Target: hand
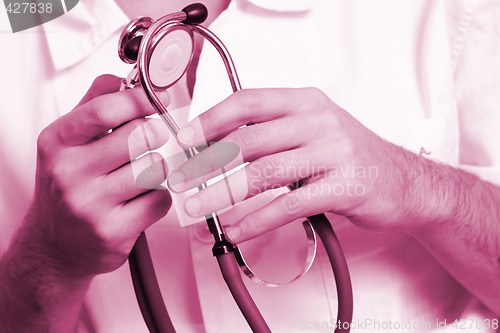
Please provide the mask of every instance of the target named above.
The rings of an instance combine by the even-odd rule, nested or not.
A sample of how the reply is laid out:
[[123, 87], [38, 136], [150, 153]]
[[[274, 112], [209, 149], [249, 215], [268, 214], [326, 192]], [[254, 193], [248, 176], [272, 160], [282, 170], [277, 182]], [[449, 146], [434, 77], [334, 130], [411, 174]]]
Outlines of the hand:
[[[233, 226], [227, 229], [227, 234], [233, 242], [241, 242], [297, 219], [325, 212], [338, 213], [365, 228], [383, 230], [408, 227], [403, 218], [407, 212], [405, 199], [408, 188], [408, 174], [406, 169], [411, 159], [418, 157], [382, 139], [369, 130], [320, 91], [313, 88], [299, 89], [269, 89], [245, 90], [235, 93], [224, 101], [201, 115], [182, 128], [178, 134], [179, 143], [187, 147], [194, 147], [212, 141], [219, 141], [174, 171], [169, 177], [169, 185], [173, 191], [181, 192], [198, 185], [215, 174], [220, 165], [207, 171], [207, 161], [231, 161], [238, 153], [229, 153], [223, 148], [231, 145], [241, 148], [239, 154], [245, 162], [250, 162], [245, 168], [187, 198], [185, 204], [186, 212], [193, 216], [202, 216], [229, 206], [234, 202], [242, 201], [267, 190], [288, 185], [302, 179], [304, 186], [282, 195], [267, 205], [249, 214]], [[240, 127], [249, 123], [258, 123], [252, 126]]]
[[[154, 112], [141, 88], [117, 92], [122, 79], [108, 75], [97, 78], [85, 97], [74, 110], [49, 125], [39, 136], [35, 199], [27, 219], [30, 230], [30, 241], [47, 257], [47, 265], [54, 265], [61, 275], [73, 278], [81, 278], [115, 270], [125, 261], [140, 232], [165, 215], [171, 206], [171, 199], [168, 191], [157, 187], [166, 179], [166, 167], [161, 155], [152, 152], [137, 159], [137, 157], [164, 144], [168, 138], [167, 130], [160, 120], [144, 118]], [[169, 98], [166, 94], [162, 98], [166, 104]]]

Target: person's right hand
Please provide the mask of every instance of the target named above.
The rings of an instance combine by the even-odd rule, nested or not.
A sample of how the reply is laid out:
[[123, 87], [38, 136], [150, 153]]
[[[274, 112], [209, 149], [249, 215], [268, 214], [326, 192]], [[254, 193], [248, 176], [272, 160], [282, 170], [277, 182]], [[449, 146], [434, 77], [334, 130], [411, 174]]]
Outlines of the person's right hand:
[[[84, 98], [74, 110], [49, 125], [39, 136], [35, 195], [34, 202], [26, 220], [31, 227], [29, 241], [48, 258], [47, 265], [54, 265], [63, 276], [70, 278], [84, 278], [114, 270], [123, 264], [140, 233], [166, 214], [171, 205], [171, 198], [167, 190], [158, 186], [165, 180], [167, 172], [163, 158], [156, 152], [136, 158], [142, 154], [161, 146], [168, 140], [168, 130], [160, 120], [144, 118], [155, 113], [141, 88], [117, 92], [122, 79], [109, 75], [98, 77]], [[164, 104], [168, 103], [169, 95], [163, 94]]]

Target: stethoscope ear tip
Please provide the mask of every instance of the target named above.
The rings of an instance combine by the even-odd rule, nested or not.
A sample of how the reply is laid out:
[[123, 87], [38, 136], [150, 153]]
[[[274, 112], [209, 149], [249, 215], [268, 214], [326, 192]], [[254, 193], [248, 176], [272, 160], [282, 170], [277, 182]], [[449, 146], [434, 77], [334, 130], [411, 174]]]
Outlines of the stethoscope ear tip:
[[185, 8], [181, 10], [186, 13], [186, 18], [183, 22], [183, 23], [192, 25], [199, 24], [203, 23], [207, 18], [208, 14], [208, 11], [206, 7], [201, 3], [194, 3], [185, 7]]

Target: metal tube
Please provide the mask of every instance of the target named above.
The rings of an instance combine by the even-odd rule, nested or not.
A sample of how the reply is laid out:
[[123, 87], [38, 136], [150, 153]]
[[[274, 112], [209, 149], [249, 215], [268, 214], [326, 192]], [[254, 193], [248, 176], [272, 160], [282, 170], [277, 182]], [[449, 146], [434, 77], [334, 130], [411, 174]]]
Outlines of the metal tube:
[[182, 25], [179, 21], [186, 19], [186, 13], [181, 11], [181, 12], [168, 15], [158, 20], [149, 28], [140, 45], [137, 64], [140, 75], [140, 81], [148, 98], [155, 108], [162, 119], [169, 128], [172, 133], [176, 136], [180, 128], [168, 112], [165, 106], [154, 92], [154, 88], [151, 81], [148, 70], [149, 66], [149, 59], [148, 55], [151, 44], [158, 31], [160, 31], [169, 26]]
[[[187, 16], [185, 12], [178, 12], [161, 18], [152, 25], [148, 30], [141, 43], [139, 50], [137, 65], [138, 67], [140, 81], [148, 98], [155, 108], [162, 119], [174, 136], [176, 136], [180, 128], [156, 94], [149, 75], [149, 50], [153, 41], [159, 32], [172, 27], [185, 25], [179, 21], [185, 20]], [[201, 29], [202, 35], [207, 37], [217, 49], [221, 55], [228, 71], [231, 83], [234, 91], [241, 89], [233, 63], [226, 48], [218, 38], [206, 29]], [[220, 241], [225, 240], [223, 229], [219, 219], [217, 213], [213, 213], [206, 217], [206, 219], [210, 226], [216, 241]], [[197, 154], [194, 149], [190, 148], [183, 151], [188, 159]], [[206, 184], [201, 184], [200, 190], [206, 187]], [[200, 26], [190, 26], [193, 29]]]
[[235, 68], [234, 63], [227, 49], [220, 39], [208, 29], [202, 26], [196, 25], [198, 26], [192, 26], [193, 31], [197, 32], [210, 42], [216, 48], [220, 55], [223, 60], [231, 85], [233, 92], [236, 92], [242, 89], [240, 81]]

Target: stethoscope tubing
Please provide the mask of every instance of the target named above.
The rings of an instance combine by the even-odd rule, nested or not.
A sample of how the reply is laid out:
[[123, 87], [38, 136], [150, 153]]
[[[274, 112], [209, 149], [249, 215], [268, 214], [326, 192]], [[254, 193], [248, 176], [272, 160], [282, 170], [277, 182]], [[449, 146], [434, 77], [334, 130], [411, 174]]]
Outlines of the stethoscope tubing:
[[147, 241], [146, 235], [143, 231], [138, 238], [128, 258], [133, 285], [141, 313], [148, 329], [151, 333], [176, 332], [165, 305], [155, 272]]

